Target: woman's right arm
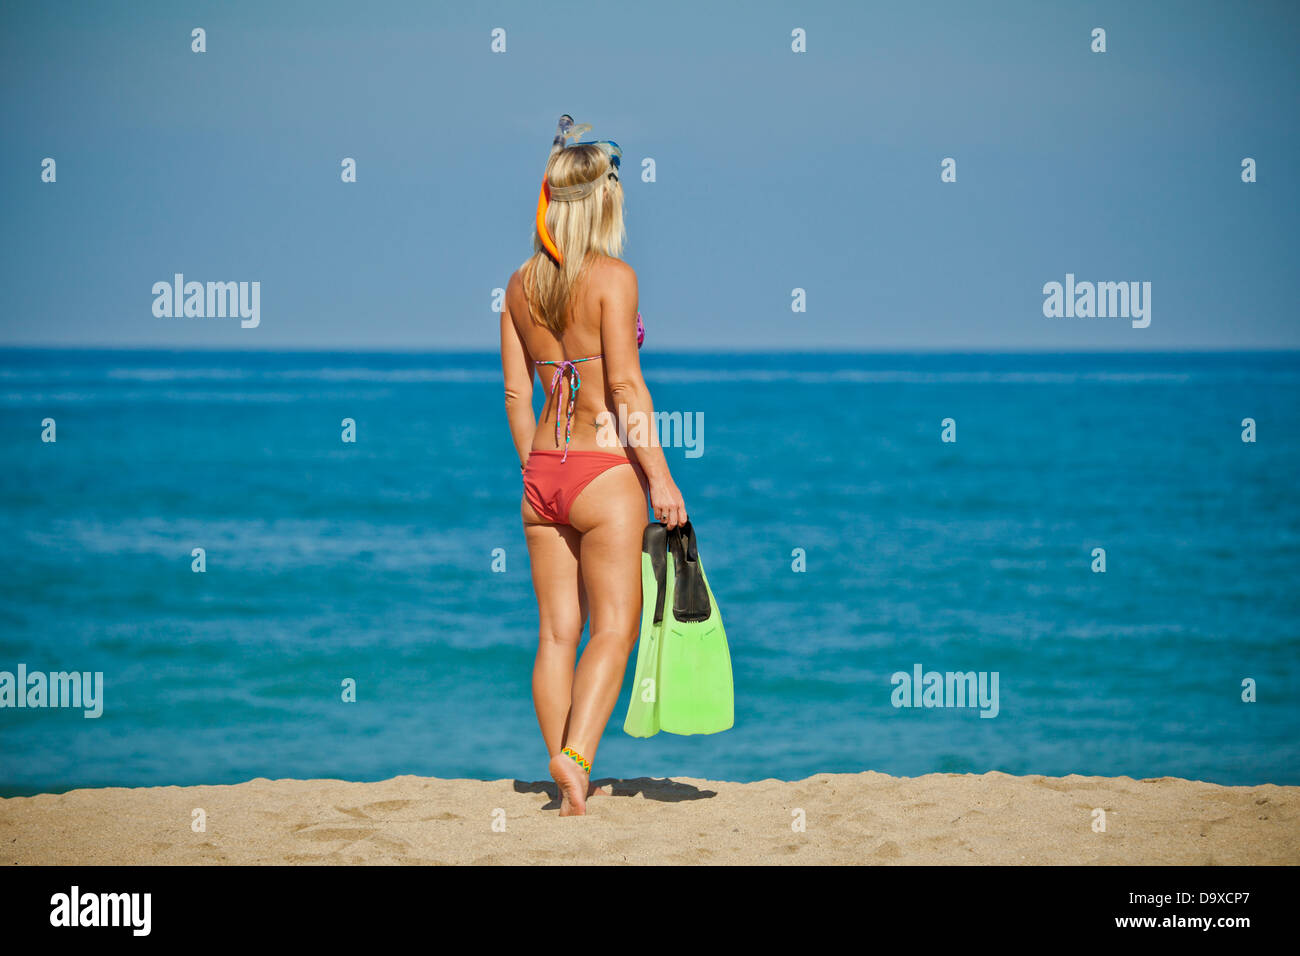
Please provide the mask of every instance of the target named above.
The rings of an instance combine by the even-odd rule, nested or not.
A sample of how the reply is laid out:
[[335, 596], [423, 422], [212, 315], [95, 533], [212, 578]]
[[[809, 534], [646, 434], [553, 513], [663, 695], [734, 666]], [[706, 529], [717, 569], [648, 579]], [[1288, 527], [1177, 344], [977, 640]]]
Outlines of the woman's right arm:
[[[601, 341], [608, 387], [616, 406], [615, 413], [625, 415], [630, 435], [638, 432], [649, 435], [649, 443], [629, 442], [628, 446], [648, 479], [651, 502], [655, 517], [671, 528], [687, 521], [686, 508], [681, 494], [672, 478], [657, 435], [651, 397], [641, 372], [636, 337], [636, 316], [638, 305], [637, 281], [634, 269], [617, 259], [611, 265], [611, 280], [605, 287], [601, 302]], [[638, 421], [645, 423], [644, 429], [634, 429]]]
[[[533, 364], [527, 349], [514, 324], [508, 305], [511, 296], [507, 295], [507, 304], [503, 307], [501, 321], [501, 351], [505, 392], [505, 404], [509, 426], [522, 468], [528, 459], [534, 438], [536, 426], [532, 403]], [[513, 276], [508, 287], [517, 280]]]

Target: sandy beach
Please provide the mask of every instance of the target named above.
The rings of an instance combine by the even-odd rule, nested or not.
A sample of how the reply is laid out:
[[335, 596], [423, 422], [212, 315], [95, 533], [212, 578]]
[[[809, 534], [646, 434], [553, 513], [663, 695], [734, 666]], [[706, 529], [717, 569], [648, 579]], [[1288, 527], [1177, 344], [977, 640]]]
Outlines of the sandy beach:
[[[933, 774], [909, 779], [869, 773], [817, 775], [797, 782], [770, 780], [742, 784], [688, 779], [603, 781], [614, 793], [591, 798], [584, 818], [558, 818], [553, 784], [402, 777], [367, 784], [330, 780], [256, 780], [225, 786], [90, 789], [0, 800], [0, 863], [9, 864], [739, 864], [1300, 864], [1300, 788], [1269, 785], [1229, 787], [1180, 779]], [[1105, 833], [1094, 830], [1097, 809], [1105, 810]], [[194, 832], [195, 809], [202, 809], [206, 829]]]

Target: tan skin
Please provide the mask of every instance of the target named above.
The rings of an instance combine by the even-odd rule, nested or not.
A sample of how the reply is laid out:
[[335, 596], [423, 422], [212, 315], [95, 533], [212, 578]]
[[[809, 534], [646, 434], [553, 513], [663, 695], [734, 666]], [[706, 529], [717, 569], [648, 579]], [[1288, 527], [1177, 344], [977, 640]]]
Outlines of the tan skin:
[[[603, 359], [579, 364], [581, 379], [572, 425], [571, 451], [598, 451], [629, 457], [633, 467], [615, 466], [592, 480], [571, 505], [568, 525], [547, 523], [523, 498], [521, 511], [539, 609], [539, 644], [533, 672], [533, 697], [553, 776], [561, 792], [561, 815], [582, 815], [591, 790], [588, 775], [561, 751], [567, 746], [593, 761], [622, 684], [627, 661], [637, 639], [642, 600], [640, 553], [648, 493], [656, 518], [673, 528], [687, 521], [686, 507], [657, 442], [641, 448], [606, 447], [597, 443], [598, 415], [605, 411], [617, 418], [620, 405], [653, 421], [652, 400], [641, 373], [636, 339], [637, 285], [635, 271], [623, 261], [593, 253], [589, 271], [579, 283], [562, 337], [533, 320], [525, 298], [521, 269], [509, 280], [501, 325], [501, 342], [507, 414], [521, 468], [532, 449], [560, 449], [555, 433], [556, 402], [568, 403], [567, 384], [548, 396], [539, 421], [533, 418], [532, 395], [535, 372], [548, 391], [554, 367], [533, 365], [536, 360], [563, 360], [603, 354]], [[591, 636], [579, 662], [576, 649], [589, 616]]]

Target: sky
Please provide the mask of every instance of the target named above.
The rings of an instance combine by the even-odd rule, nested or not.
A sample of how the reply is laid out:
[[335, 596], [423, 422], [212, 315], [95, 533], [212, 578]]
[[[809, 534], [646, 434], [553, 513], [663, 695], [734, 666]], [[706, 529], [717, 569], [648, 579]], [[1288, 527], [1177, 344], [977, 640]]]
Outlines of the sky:
[[[558, 115], [566, 112], [622, 145], [628, 240], [623, 257], [636, 269], [649, 342], [670, 350], [1166, 350], [1300, 347], [1296, 316], [1298, 179], [1290, 165], [1300, 153], [1300, 4], [1201, 2], [632, 3], [130, 2], [8, 3], [0, 11], [0, 242], [0, 345], [269, 349], [495, 349], [499, 336], [494, 294], [529, 255], [537, 192]], [[259, 320], [155, 316], [153, 287], [179, 273], [189, 282], [259, 282]], [[1073, 281], [1150, 283], [1150, 325], [1138, 329], [1125, 317], [1045, 317], [1043, 286]], [[356, 159], [357, 182], [341, 182], [343, 158]], [[206, 30], [206, 53], [191, 52], [193, 28]], [[1255, 160], [1257, 182], [1242, 183], [1243, 158]], [[945, 158], [956, 160], [956, 182], [940, 181]], [[1106, 30], [1106, 52], [1091, 51], [1096, 27]], [[807, 52], [792, 52], [793, 30], [805, 31]], [[56, 182], [41, 181], [45, 158], [55, 159]], [[802, 288], [806, 311], [792, 311], [793, 290]], [[505, 52], [492, 51], [495, 29], [504, 30]]]

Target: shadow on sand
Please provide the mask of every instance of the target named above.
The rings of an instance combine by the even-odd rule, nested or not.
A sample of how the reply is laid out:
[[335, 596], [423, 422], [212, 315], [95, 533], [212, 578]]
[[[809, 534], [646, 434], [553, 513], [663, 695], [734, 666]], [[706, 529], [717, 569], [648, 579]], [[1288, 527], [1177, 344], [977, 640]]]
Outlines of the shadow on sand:
[[[715, 791], [701, 789], [692, 785], [676, 782], [666, 778], [660, 779], [643, 777], [627, 780], [617, 780], [609, 778], [599, 778], [592, 781], [594, 785], [608, 788], [612, 797], [630, 797], [641, 795], [648, 799], [663, 802], [678, 802], [711, 798], [717, 795]], [[560, 803], [557, 786], [553, 781], [529, 782], [513, 780], [513, 788], [516, 793], [537, 793], [546, 795], [551, 801], [540, 809], [546, 810], [559, 809]]]

